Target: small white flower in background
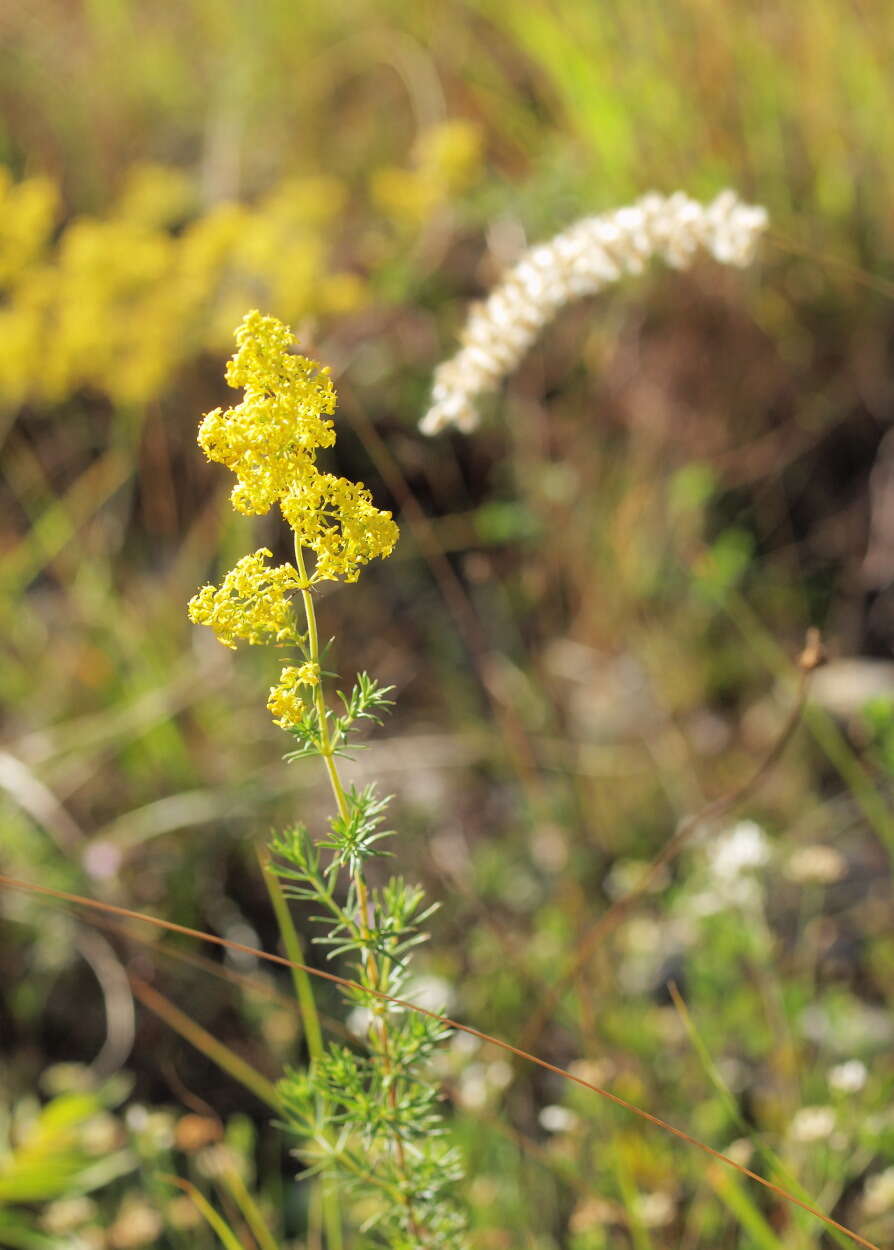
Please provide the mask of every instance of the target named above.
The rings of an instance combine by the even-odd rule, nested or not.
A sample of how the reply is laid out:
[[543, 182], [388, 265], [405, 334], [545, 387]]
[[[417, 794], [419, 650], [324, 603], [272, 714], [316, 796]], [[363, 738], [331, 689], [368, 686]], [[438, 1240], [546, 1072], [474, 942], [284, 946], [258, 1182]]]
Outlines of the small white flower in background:
[[448, 1013], [454, 1002], [453, 988], [447, 980], [436, 975], [428, 974], [414, 977], [408, 981], [401, 995], [404, 999], [428, 1010], [443, 1014]]
[[101, 1229], [94, 1227], [84, 1227], [76, 1234], [70, 1242], [64, 1242], [65, 1250], [108, 1250], [109, 1243], [105, 1234]]
[[731, 1159], [742, 1166], [747, 1166], [753, 1156], [754, 1150], [752, 1142], [748, 1139], [743, 1137], [733, 1140], [724, 1152]]
[[748, 1065], [735, 1055], [719, 1056], [716, 1062], [717, 1069], [724, 1083], [731, 1092], [736, 1093], [744, 1091], [750, 1083], [751, 1075]]
[[41, 1227], [49, 1233], [60, 1235], [68, 1233], [84, 1225], [94, 1218], [97, 1210], [95, 1202], [84, 1196], [61, 1198], [48, 1204], [40, 1216]]
[[162, 1220], [154, 1208], [137, 1195], [128, 1193], [122, 1201], [115, 1220], [108, 1232], [107, 1244], [115, 1250], [131, 1250], [154, 1243], [163, 1230]]
[[96, 880], [108, 880], [116, 876], [122, 864], [124, 857], [122, 850], [112, 842], [100, 839], [96, 839], [88, 844], [83, 853], [83, 865], [89, 876]]
[[488, 1065], [486, 1078], [489, 1085], [496, 1090], [506, 1089], [511, 1083], [513, 1078], [513, 1070], [511, 1065], [503, 1059], [496, 1059]]
[[696, 919], [721, 913], [734, 905], [748, 911], [759, 906], [762, 896], [761, 888], [754, 874], [769, 862], [771, 855], [771, 846], [763, 830], [754, 821], [746, 820], [706, 840], [704, 847], [710, 881], [707, 887], [688, 896], [685, 902], [685, 910]]
[[467, 1064], [459, 1074], [456, 1089], [457, 1100], [462, 1105], [471, 1109], [480, 1109], [511, 1083], [513, 1074], [511, 1065], [501, 1058], [488, 1063], [477, 1061]]
[[866, 1214], [872, 1216], [882, 1215], [894, 1209], [894, 1167], [890, 1167], [869, 1178], [866, 1183], [864, 1191], [863, 1206]]
[[788, 1132], [792, 1140], [804, 1144], [814, 1143], [828, 1138], [834, 1130], [836, 1122], [834, 1110], [827, 1106], [808, 1106], [799, 1109], [792, 1118]]
[[147, 1108], [141, 1104], [135, 1103], [127, 1107], [125, 1114], [125, 1122], [128, 1128], [135, 1133], [140, 1133], [145, 1131], [148, 1122], [149, 1114]]
[[190, 1197], [185, 1194], [178, 1194], [168, 1201], [165, 1207], [165, 1217], [175, 1230], [180, 1232], [193, 1229], [202, 1223], [202, 1215]]
[[480, 1039], [472, 1034], [458, 1030], [451, 1035], [449, 1043], [451, 1051], [462, 1056], [469, 1056], [477, 1053], [482, 1048], [482, 1043]]
[[570, 1224], [570, 1232], [582, 1235], [612, 1223], [621, 1223], [624, 1219], [624, 1213], [618, 1205], [600, 1198], [590, 1198], [584, 1199], [571, 1215]]
[[654, 1192], [638, 1196], [636, 1203], [636, 1208], [639, 1218], [646, 1227], [653, 1228], [663, 1227], [672, 1222], [675, 1211], [675, 1204], [673, 1198], [665, 1192]]
[[85, 1123], [81, 1130], [80, 1137], [82, 1146], [91, 1155], [108, 1155], [117, 1145], [121, 1144], [122, 1136], [121, 1127], [118, 1120], [109, 1112], [100, 1112]]
[[860, 1059], [850, 1059], [835, 1066], [829, 1071], [828, 1082], [831, 1089], [843, 1093], [854, 1093], [862, 1090], [866, 1083], [868, 1072], [865, 1064]]
[[533, 832], [530, 839], [532, 856], [537, 866], [548, 872], [560, 872], [567, 862], [568, 856], [568, 842], [564, 832], [552, 825], [544, 825]]
[[831, 884], [842, 879], [846, 875], [847, 865], [843, 856], [834, 848], [819, 844], [811, 844], [796, 849], [790, 856], [785, 867], [786, 876], [792, 881], [801, 884]]
[[195, 1155], [197, 1171], [203, 1176], [209, 1179], [219, 1179], [229, 1174], [234, 1174], [246, 1180], [248, 1167], [246, 1159], [225, 1143], [220, 1142], [203, 1148]]
[[800, 1014], [798, 1023], [801, 1034], [816, 1045], [833, 1046], [839, 1053], [889, 1045], [894, 1041], [894, 1022], [888, 1009], [863, 1003], [858, 1000], [852, 1000], [833, 1013], [818, 1004], [810, 1004]]
[[754, 821], [746, 820], [737, 823], [733, 828], [718, 835], [707, 846], [709, 866], [712, 876], [723, 882], [730, 882], [765, 865], [770, 860], [770, 845], [761, 827]]
[[540, 1112], [538, 1119], [542, 1128], [548, 1132], [556, 1134], [571, 1132], [579, 1123], [579, 1118], [573, 1110], [559, 1105], [546, 1105]]
[[467, 1065], [460, 1074], [456, 1090], [458, 1103], [469, 1109], [475, 1110], [483, 1108], [488, 1100], [489, 1091], [487, 1082], [485, 1065], [479, 1062], [475, 1062]]
[[430, 408], [420, 423], [420, 429], [430, 436], [453, 424], [466, 433], [476, 428], [479, 420], [475, 404], [482, 394], [492, 390], [512, 371], [545, 325], [568, 303], [596, 292], [624, 275], [640, 273], [649, 259], [657, 256], [676, 269], [688, 266], [700, 247], [708, 251], [721, 263], [743, 267], [751, 262], [760, 236], [768, 223], [765, 209], [744, 204], [733, 191], [724, 191], [707, 207], [678, 192], [668, 197], [649, 193], [633, 205], [578, 221], [549, 241], [529, 249], [484, 302], [474, 308], [463, 331], [461, 351], [436, 369]]
[[601, 1087], [609, 1085], [617, 1074], [616, 1064], [609, 1058], [601, 1059], [580, 1059], [572, 1061], [568, 1066], [568, 1070], [571, 1075], [596, 1086]]

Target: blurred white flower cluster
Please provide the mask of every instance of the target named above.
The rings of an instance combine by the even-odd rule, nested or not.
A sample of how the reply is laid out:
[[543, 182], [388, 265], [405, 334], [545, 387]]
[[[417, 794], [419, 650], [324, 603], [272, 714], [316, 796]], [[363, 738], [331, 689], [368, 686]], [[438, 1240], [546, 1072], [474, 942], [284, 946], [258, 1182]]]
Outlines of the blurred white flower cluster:
[[514, 368], [545, 325], [569, 302], [597, 292], [626, 273], [640, 273], [650, 258], [659, 257], [675, 268], [687, 267], [700, 247], [708, 251], [721, 263], [744, 267], [751, 262], [759, 238], [768, 221], [765, 209], [745, 204], [729, 189], [705, 206], [679, 192], [667, 197], [654, 193], [616, 211], [582, 219], [554, 238], [527, 251], [483, 304], [474, 308], [462, 334], [463, 348], [436, 370], [431, 404], [419, 427], [430, 436], [453, 424], [466, 433], [479, 424], [475, 403], [481, 394], [491, 390]]
[[752, 820], [743, 820], [715, 836], [705, 847], [707, 875], [706, 887], [687, 898], [687, 909], [689, 914], [696, 917], [717, 914], [733, 906], [749, 910], [759, 905], [763, 894], [757, 873], [771, 861], [772, 847], [762, 828]]
[[827, 1106], [806, 1106], [797, 1110], [792, 1119], [788, 1129], [789, 1135], [793, 1141], [805, 1144], [827, 1141], [837, 1125], [834, 1109]]
[[894, 1167], [889, 1167], [883, 1171], [869, 1178], [866, 1183], [864, 1197], [864, 1210], [867, 1215], [872, 1216], [883, 1215], [894, 1209]]
[[829, 1087], [839, 1093], [846, 1094], [857, 1093], [863, 1089], [867, 1081], [868, 1073], [866, 1066], [861, 1060], [854, 1058], [842, 1062], [831, 1069], [828, 1075]]
[[734, 882], [745, 873], [755, 871], [768, 863], [771, 852], [770, 845], [764, 832], [758, 824], [751, 820], [741, 820], [730, 829], [717, 836], [708, 846], [707, 850], [711, 873], [716, 880], [725, 883]]

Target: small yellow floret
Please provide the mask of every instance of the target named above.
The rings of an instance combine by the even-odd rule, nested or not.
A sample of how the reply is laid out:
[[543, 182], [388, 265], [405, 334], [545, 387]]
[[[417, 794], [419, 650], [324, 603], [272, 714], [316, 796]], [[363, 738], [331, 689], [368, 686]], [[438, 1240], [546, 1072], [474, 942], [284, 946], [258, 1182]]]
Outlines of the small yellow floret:
[[288, 666], [282, 669], [279, 683], [271, 688], [267, 706], [273, 715], [275, 722], [285, 729], [300, 723], [304, 712], [304, 701], [299, 690], [300, 686], [313, 687], [319, 685], [320, 675], [319, 664], [309, 661], [298, 667]]
[[327, 371], [305, 357], [291, 354], [292, 334], [279, 320], [253, 311], [246, 315], [236, 334], [238, 350], [227, 366], [227, 382], [246, 391], [242, 402], [234, 408], [209, 412], [200, 426], [198, 440], [208, 458], [228, 466], [239, 480], [231, 495], [234, 508], [246, 514], [263, 513], [313, 470], [313, 456], [318, 448], [331, 446], [336, 441], [331, 416], [335, 407], [335, 391]]
[[255, 645], [298, 642], [299, 636], [289, 595], [303, 585], [298, 573], [289, 563], [270, 568], [265, 562], [272, 557], [269, 549], [261, 549], [252, 554], [245, 556], [228, 572], [219, 588], [212, 585], [203, 586], [189, 602], [188, 613], [192, 623], [209, 625], [222, 644], [234, 650], [238, 639]]
[[367, 487], [330, 474], [316, 473], [292, 490], [279, 504], [285, 518], [294, 531], [299, 544], [314, 551], [317, 558], [311, 580], [341, 580], [352, 582], [357, 581], [361, 566], [375, 558], [389, 556], [400, 534], [390, 512], [376, 508]]

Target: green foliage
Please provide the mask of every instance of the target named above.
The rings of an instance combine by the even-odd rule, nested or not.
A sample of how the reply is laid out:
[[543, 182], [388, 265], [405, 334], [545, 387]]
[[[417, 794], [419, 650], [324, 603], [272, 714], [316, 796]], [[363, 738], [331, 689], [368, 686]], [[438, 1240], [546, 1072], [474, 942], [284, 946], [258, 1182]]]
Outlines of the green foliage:
[[[347, 1004], [368, 1021], [366, 1055], [332, 1042], [303, 1070], [289, 1071], [279, 1085], [287, 1132], [299, 1139], [298, 1152], [307, 1164], [306, 1174], [333, 1178], [373, 1209], [363, 1225], [376, 1242], [395, 1249], [412, 1246], [459, 1247], [465, 1222], [449, 1191], [462, 1174], [459, 1153], [441, 1142], [443, 1132], [439, 1088], [426, 1073], [426, 1066], [449, 1032], [438, 1020], [382, 1000], [381, 995], [399, 996], [408, 976], [410, 952], [427, 938], [421, 928], [436, 909], [426, 903], [423, 889], [391, 876], [381, 888], [368, 888], [364, 875], [368, 863], [391, 854], [380, 844], [395, 833], [381, 828], [389, 802], [372, 785], [336, 791], [340, 810], [330, 818], [328, 832], [315, 841], [304, 826], [295, 826], [273, 838], [271, 847], [285, 896], [323, 908], [310, 919], [327, 930], [312, 940], [327, 949], [327, 958], [345, 958], [356, 985], [343, 989]], [[359, 719], [379, 722], [390, 701], [366, 674], [360, 674], [349, 698], [341, 696], [346, 714], [333, 719], [331, 735], [322, 729], [319, 705], [300, 728], [304, 749], [290, 758], [314, 753], [331, 762]]]
[[365, 672], [358, 674], [349, 696], [338, 692], [345, 709], [342, 715], [327, 709], [323, 720], [316, 705], [307, 703], [298, 722], [287, 729], [300, 745], [284, 757], [291, 761], [322, 753], [325, 733], [336, 755], [349, 757], [349, 752], [362, 749], [362, 743], [351, 742], [351, 733], [363, 719], [379, 725], [383, 714], [392, 706], [392, 701], [387, 697], [392, 687], [382, 687]]
[[[3, 377], [28, 367], [33, 399], [20, 406], [4, 383], [3, 758], [3, 871], [47, 885], [110, 898], [184, 924], [273, 943], [247, 837], [256, 829], [285, 828], [279, 863], [300, 931], [353, 975], [369, 954], [413, 1000], [417, 971], [455, 985], [460, 1016], [517, 1041], [620, 889], [625, 865], [655, 857], [681, 820], [749, 776], [772, 738], [806, 624], [828, 622], [831, 653], [860, 653], [865, 485], [890, 383], [891, 111], [891, 9], [823, 0], [807, 9], [684, 1], [611, 10], [582, 0], [477, 3], [431, 7], [352, 0], [336, 6], [141, 5], [125, 0], [79, 5], [8, 5], [0, 146], [13, 186], [49, 171], [63, 193], [31, 293], [57, 277], [68, 231], [88, 212], [103, 246], [90, 279], [57, 299], [30, 365], [5, 320]], [[814, 711], [745, 806], [769, 831], [775, 854], [743, 901], [719, 900], [703, 851], [723, 830], [712, 824], [594, 952], [531, 1045], [724, 1149], [763, 1165], [762, 1140], [817, 1202], [882, 1246], [894, 1241], [894, 1202], [884, 1203], [892, 1143], [890, 880], [882, 848], [894, 760], [889, 700], [872, 701], [850, 735], [821, 728]], [[182, 414], [222, 402], [216, 359], [243, 308], [270, 296], [332, 354], [358, 398], [336, 468], [375, 450], [374, 482], [425, 511], [394, 567], [324, 604], [341, 650], [376, 672], [385, 661], [402, 691], [392, 742], [364, 757], [388, 770], [372, 799], [365, 779], [346, 791], [347, 814], [291, 827], [296, 803], [315, 811], [312, 779], [271, 759], [277, 747], [256, 693], [271, 681], [268, 656], [229, 665], [190, 636], [179, 605], [198, 583], [245, 548], [242, 534], [215, 501]], [[424, 1018], [389, 1010], [388, 1025], [413, 1074], [431, 1061], [451, 1100], [450, 1138], [462, 1148], [476, 1245], [618, 1250], [633, 1244], [819, 1248], [821, 1227], [743, 1181], [724, 1187], [686, 1149], [665, 1149], [659, 1131], [456, 1035], [432, 1046]], [[654, 187], [710, 195], [727, 183], [770, 207], [773, 232], [754, 275], [658, 274], [564, 316], [489, 408], [476, 439], [424, 442], [412, 429], [465, 308], [529, 240]], [[77, 920], [12, 893], [2, 904], [3, 1057], [10, 1090], [34, 1090], [36, 1068], [66, 1053], [89, 1061], [102, 1043], [103, 998], [79, 952]], [[163, 338], [168, 295], [121, 247], [122, 202], [134, 150], [171, 165], [190, 195], [175, 218], [143, 231], [182, 277], [209, 220], [243, 223], [212, 269], [190, 333]], [[132, 938], [125, 952], [268, 1076], [295, 1062], [300, 1030], [261, 969], [240, 966], [241, 985], [189, 970]], [[281, 1216], [282, 1244], [330, 1241], [316, 1197], [284, 1175], [277, 1138], [249, 1094], [188, 1052], [141, 1044], [128, 1061], [146, 1090], [167, 1090], [173, 1077], [216, 1108], [238, 1103], [257, 1120], [251, 1155], [264, 1210]], [[96, 1190], [93, 1222], [109, 1238], [125, 1185], [140, 1192], [165, 1222], [157, 1250], [211, 1250], [209, 1230], [170, 1224], [159, 1170], [189, 1172], [237, 1229], [233, 1194], [146, 1132], [137, 1151], [145, 1167]], [[414, 150], [444, 111], [477, 130], [487, 146], [480, 179], [426, 207]], [[324, 1163], [361, 1223], [394, 1197], [372, 1198], [362, 1138], [326, 1118], [347, 1108], [310, 1096], [342, 1161]], [[0, 1241], [29, 1250], [59, 1250], [31, 1171], [32, 1200], [0, 1207]], [[320, 1010], [370, 1098], [380, 1035], [345, 1041], [324, 991]], [[325, 718], [343, 759], [365, 747], [357, 686]], [[77, 390], [53, 399], [47, 358], [60, 343], [63, 314]], [[669, 958], [705, 1049], [699, 1056], [662, 988]], [[811, 1105], [835, 1110], [831, 1137], [800, 1141], [796, 1112]], [[401, 876], [435, 882], [451, 905], [429, 919]], [[355, 870], [373, 878], [365, 910], [387, 934], [358, 936]], [[294, 758], [318, 753], [320, 720], [312, 707], [293, 736]], [[862, 1088], [833, 1088], [830, 1073], [856, 1059], [869, 1071]], [[295, 1110], [292, 1142], [309, 1168], [319, 1143]], [[80, 1186], [85, 1172], [49, 1157], [45, 1183]], [[159, 374], [117, 377], [121, 341]], [[376, 1000], [362, 987], [342, 1004], [373, 1023]], [[113, 281], [112, 317], [84, 310]], [[705, 1054], [729, 1088], [726, 1098], [706, 1073]], [[432, 948], [399, 948], [434, 927]], [[400, 818], [375, 807], [398, 791]], [[611, 1161], [623, 1152], [624, 1195]], [[99, 354], [77, 350], [86, 329]]]
[[6, 1123], [5, 1140], [0, 1141], [0, 1206], [46, 1202], [58, 1197], [87, 1194], [135, 1167], [135, 1160], [128, 1150], [116, 1150], [98, 1160], [85, 1145], [85, 1129], [104, 1112], [104, 1099], [92, 1093], [69, 1093], [57, 1096], [39, 1108], [21, 1107], [14, 1139], [8, 1134], [14, 1125]]
[[894, 700], [887, 696], [876, 696], [865, 704], [863, 710], [863, 719], [870, 734], [873, 748], [885, 770], [894, 775]]
[[740, 528], [730, 528], [723, 531], [699, 560], [695, 569], [696, 584], [701, 592], [710, 598], [723, 598], [728, 591], [738, 586], [751, 564], [754, 550], [754, 542], [750, 532]]

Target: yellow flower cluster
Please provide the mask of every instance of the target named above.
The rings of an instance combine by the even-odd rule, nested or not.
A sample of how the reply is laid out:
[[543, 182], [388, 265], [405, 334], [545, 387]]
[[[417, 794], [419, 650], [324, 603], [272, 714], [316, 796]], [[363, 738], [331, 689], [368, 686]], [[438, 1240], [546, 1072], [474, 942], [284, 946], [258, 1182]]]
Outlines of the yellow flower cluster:
[[189, 600], [188, 613], [192, 623], [208, 625], [224, 645], [234, 650], [238, 639], [255, 645], [297, 643], [300, 638], [290, 600], [291, 594], [302, 586], [302, 579], [290, 564], [271, 567], [265, 562], [272, 558], [269, 549], [261, 549], [252, 554], [242, 557], [233, 569], [228, 572], [220, 587], [205, 585]]
[[[291, 603], [292, 596], [322, 580], [356, 581], [361, 567], [374, 558], [390, 555], [399, 533], [390, 512], [376, 508], [366, 487], [317, 469], [317, 451], [334, 445], [335, 392], [328, 371], [292, 351], [292, 332], [276, 318], [248, 312], [236, 332], [237, 350], [227, 367], [227, 383], [245, 391], [240, 404], [205, 415], [197, 438], [207, 457], [228, 467], [238, 479], [231, 496], [236, 511], [249, 514], [264, 513], [276, 502], [295, 534], [297, 569], [288, 563], [270, 567], [271, 552], [265, 548], [242, 558], [218, 587], [206, 585], [190, 600], [188, 612], [193, 623], [209, 625], [223, 644], [233, 649], [239, 639], [252, 644], [302, 644]], [[271, 688], [268, 706], [278, 724], [286, 728], [299, 724], [305, 707], [300, 689], [320, 684], [320, 666], [314, 657], [301, 665], [284, 667], [278, 684]], [[314, 553], [313, 567], [307, 573], [303, 550]]]
[[293, 339], [288, 327], [255, 311], [246, 315], [236, 334], [238, 350], [227, 366], [227, 382], [235, 388], [245, 387], [243, 402], [228, 410], [217, 409], [204, 416], [197, 440], [208, 458], [229, 467], [238, 479], [231, 496], [235, 509], [246, 514], [264, 514], [295, 485], [301, 485], [312, 467], [312, 453], [316, 448], [331, 446], [336, 439], [330, 417], [335, 408], [335, 393], [327, 370], [321, 370], [312, 362], [289, 351]]
[[236, 333], [238, 348], [226, 371], [229, 385], [244, 388], [243, 402], [228, 410], [215, 409], [202, 420], [197, 439], [208, 458], [228, 466], [238, 478], [231, 497], [235, 509], [246, 514], [265, 513], [277, 500], [299, 547], [312, 551], [316, 558], [307, 584], [325, 580], [357, 581], [361, 567], [373, 559], [391, 554], [399, 533], [390, 512], [376, 508], [365, 486], [317, 469], [316, 451], [334, 445], [335, 433], [331, 416], [335, 407], [335, 393], [329, 374], [307, 358], [291, 353], [292, 332], [275, 318], [254, 311], [247, 313]]
[[52, 181], [38, 176], [16, 184], [0, 166], [0, 405], [14, 406], [26, 401], [57, 403], [86, 387], [121, 404], [142, 404], [157, 396], [181, 365], [203, 350], [217, 352], [230, 342], [230, 327], [261, 292], [271, 308], [291, 322], [317, 315], [340, 315], [364, 301], [362, 280], [349, 271], [330, 273], [330, 239], [347, 198], [341, 182], [321, 176], [288, 179], [251, 206], [233, 201], [220, 203], [197, 215], [197, 189], [182, 172], [155, 165], [136, 165], [107, 217], [75, 217], [55, 236], [59, 196]]
[[287, 666], [282, 670], [279, 682], [271, 688], [267, 706], [273, 715], [275, 723], [286, 729], [300, 723], [304, 709], [304, 701], [300, 692], [300, 687], [316, 687], [320, 680], [320, 668], [317, 663], [309, 661], [299, 666]]
[[357, 581], [360, 567], [377, 557], [387, 557], [391, 552], [398, 538], [398, 529], [389, 511], [379, 510], [373, 503], [369, 490], [361, 483], [354, 483], [334, 475], [315, 471], [297, 483], [280, 501], [281, 512], [295, 533], [298, 544], [315, 552], [316, 560], [312, 580], [332, 580]]

